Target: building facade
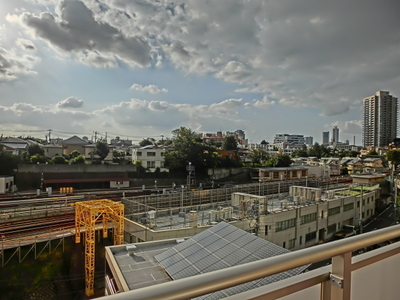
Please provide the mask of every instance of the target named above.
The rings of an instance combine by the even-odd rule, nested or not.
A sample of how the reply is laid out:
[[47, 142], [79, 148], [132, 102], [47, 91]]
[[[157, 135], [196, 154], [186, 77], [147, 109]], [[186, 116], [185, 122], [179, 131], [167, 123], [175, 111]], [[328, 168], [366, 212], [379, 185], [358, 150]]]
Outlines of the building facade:
[[379, 91], [374, 95], [363, 99], [363, 130], [362, 134], [364, 147], [386, 147], [396, 138], [397, 134], [398, 104], [398, 99], [389, 94], [387, 91]]
[[153, 145], [149, 145], [144, 147], [138, 148], [132, 148], [132, 162], [138, 161], [142, 161], [142, 166], [150, 171], [154, 172], [158, 167], [162, 171], [170, 171], [164, 167], [165, 159], [165, 154], [166, 148]]
[[285, 134], [276, 134], [276, 136], [274, 138], [274, 143], [280, 143], [285, 142], [291, 144], [305, 144], [305, 140], [303, 135]]
[[332, 142], [334, 143], [338, 143], [339, 141], [339, 128], [336, 126], [334, 126], [332, 130]]
[[329, 131], [325, 131], [327, 132], [322, 132], [322, 144], [329, 144]]
[[311, 136], [307, 136], [309, 137], [305, 137], [305, 143], [308, 147], [312, 147], [313, 145], [313, 137]]

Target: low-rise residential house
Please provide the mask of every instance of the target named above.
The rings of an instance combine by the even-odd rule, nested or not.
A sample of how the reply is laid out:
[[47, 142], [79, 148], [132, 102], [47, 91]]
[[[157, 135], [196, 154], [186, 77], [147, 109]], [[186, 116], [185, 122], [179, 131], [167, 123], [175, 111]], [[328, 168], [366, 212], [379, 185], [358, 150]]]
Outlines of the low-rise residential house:
[[51, 158], [55, 157], [56, 156], [62, 156], [63, 154], [63, 148], [62, 146], [58, 144], [51, 143], [43, 146], [44, 154], [46, 157]]
[[11, 153], [13, 155], [18, 156], [19, 154], [18, 148], [14, 148], [10, 146], [6, 145], [3, 144], [3, 151], [6, 152]]
[[364, 165], [360, 158], [356, 158], [347, 163], [347, 167], [349, 175], [350, 174], [358, 173], [362, 172]]
[[8, 137], [1, 142], [2, 144], [9, 147], [13, 149], [14, 153], [20, 156], [21, 156], [23, 152], [28, 151], [28, 149], [29, 145], [34, 144], [39, 144], [41, 147], [42, 145], [34, 141], [28, 139], [26, 140], [18, 138], [12, 137]]
[[84, 155], [85, 151], [84, 150], [84, 146], [89, 144], [89, 142], [88, 141], [78, 137], [79, 136], [74, 135], [72, 137], [62, 141], [61, 144], [64, 148], [63, 151], [63, 155], [69, 155], [75, 150], [79, 152], [80, 154]]
[[381, 158], [379, 157], [367, 157], [362, 159], [363, 162], [365, 167], [374, 168], [376, 169], [383, 168], [383, 162]]
[[137, 148], [132, 148], [132, 162], [141, 161], [143, 167], [153, 172], [158, 168], [160, 168], [160, 171], [164, 171], [168, 172], [170, 170], [164, 167], [165, 161], [165, 154], [166, 148], [164, 147], [153, 145], [148, 145], [143, 147]]
[[364, 158], [351, 158], [353, 159], [346, 158], [342, 159], [340, 163], [342, 167], [347, 167], [349, 174], [361, 173], [364, 172], [377, 172], [382, 171], [383, 167], [384, 168], [382, 159], [378, 157], [366, 157]]

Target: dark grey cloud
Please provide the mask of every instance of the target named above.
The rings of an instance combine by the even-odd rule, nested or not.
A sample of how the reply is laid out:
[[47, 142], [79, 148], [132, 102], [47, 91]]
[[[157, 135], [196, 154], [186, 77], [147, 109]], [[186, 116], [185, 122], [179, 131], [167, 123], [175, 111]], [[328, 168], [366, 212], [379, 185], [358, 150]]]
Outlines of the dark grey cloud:
[[84, 64], [99, 67], [117, 67], [119, 59], [129, 64], [142, 66], [170, 64], [186, 73], [199, 74], [211, 74], [217, 78], [241, 86], [235, 91], [240, 92], [262, 93], [261, 100], [254, 103], [258, 108], [271, 109], [271, 102], [292, 107], [316, 107], [323, 116], [337, 116], [347, 114], [359, 106], [363, 98], [383, 89], [391, 91], [395, 95], [400, 95], [399, 73], [400, 63], [399, 49], [400, 45], [400, 2], [396, 0], [371, 1], [359, 0], [322, 1], [318, 0], [246, 1], [239, 0], [225, 1], [210, 1], [205, 6], [203, 0], [182, 1], [100, 0], [69, 1], [65, 0], [58, 5], [56, 14], [46, 12], [38, 16], [27, 12], [22, 15], [23, 23], [40, 38], [46, 40], [57, 50], [73, 54]]
[[[44, 12], [39, 17], [27, 12], [22, 14], [22, 22], [35, 33], [36, 36], [47, 41], [56, 48], [65, 52], [77, 53], [88, 52], [100, 53], [98, 55], [104, 58], [104, 55], [112, 55], [124, 61], [129, 64], [143, 66], [147, 66], [151, 63], [150, 48], [149, 44], [143, 37], [124, 34], [116, 28], [107, 23], [99, 22], [95, 19], [92, 11], [81, 1], [72, 1], [66, 0], [59, 3], [58, 10], [60, 15], [57, 19], [52, 13]], [[110, 60], [106, 60], [107, 67]], [[95, 62], [98, 67], [99, 60]]]

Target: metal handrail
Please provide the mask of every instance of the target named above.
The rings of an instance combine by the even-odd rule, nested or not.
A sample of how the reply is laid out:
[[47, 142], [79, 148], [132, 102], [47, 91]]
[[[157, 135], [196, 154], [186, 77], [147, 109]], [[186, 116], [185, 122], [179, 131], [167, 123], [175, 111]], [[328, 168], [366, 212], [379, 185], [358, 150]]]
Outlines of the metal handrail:
[[400, 237], [400, 225], [393, 226], [356, 236], [308, 248], [285, 254], [253, 262], [195, 276], [126, 292], [100, 298], [106, 300], [114, 300], [133, 299], [138, 300], [161, 299], [189, 299], [228, 288], [237, 285], [265, 277], [299, 267], [308, 264], [317, 262], [350, 252], [389, 240]]

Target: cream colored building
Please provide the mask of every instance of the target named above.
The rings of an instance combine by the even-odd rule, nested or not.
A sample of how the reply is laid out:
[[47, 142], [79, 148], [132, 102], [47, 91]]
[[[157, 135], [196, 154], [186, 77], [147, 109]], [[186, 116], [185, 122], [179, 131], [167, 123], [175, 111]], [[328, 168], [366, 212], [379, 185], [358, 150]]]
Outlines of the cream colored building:
[[345, 225], [359, 225], [359, 219], [365, 220], [374, 215], [375, 200], [379, 198], [379, 185], [371, 187], [354, 185], [350, 188], [339, 189], [325, 192], [318, 188], [294, 186], [290, 187], [290, 192], [285, 194], [261, 196], [242, 193], [232, 193], [230, 203], [205, 204], [201, 206], [196, 206], [196, 211], [192, 207], [168, 209], [163, 211], [148, 211], [146, 215], [131, 217], [125, 220], [125, 240], [132, 243], [137, 242], [187, 237], [192, 236], [223, 220], [239, 228], [256, 234], [260, 237], [290, 250], [296, 250], [311, 246], [330, 239]]

